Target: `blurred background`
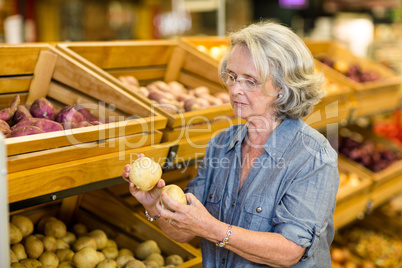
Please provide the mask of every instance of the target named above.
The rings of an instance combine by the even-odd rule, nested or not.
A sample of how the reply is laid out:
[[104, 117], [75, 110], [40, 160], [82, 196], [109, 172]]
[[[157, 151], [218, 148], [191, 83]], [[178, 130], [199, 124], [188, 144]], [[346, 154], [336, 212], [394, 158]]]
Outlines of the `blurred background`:
[[304, 38], [337, 40], [345, 45], [356, 55], [370, 57], [389, 66], [400, 73], [402, 69], [399, 65], [402, 58], [401, 42], [402, 38], [402, 0], [84, 0], [0, 0], [0, 43], [45, 42], [127, 40], [174, 38], [178, 36], [222, 36], [247, 24], [264, 19], [274, 19], [290, 27], [300, 36]]

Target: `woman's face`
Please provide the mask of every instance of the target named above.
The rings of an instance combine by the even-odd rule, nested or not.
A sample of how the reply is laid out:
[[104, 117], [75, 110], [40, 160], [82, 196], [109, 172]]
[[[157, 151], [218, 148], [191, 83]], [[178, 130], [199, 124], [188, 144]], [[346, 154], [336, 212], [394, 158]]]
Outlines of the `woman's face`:
[[233, 86], [228, 86], [231, 102], [235, 115], [248, 121], [257, 120], [269, 120], [273, 119], [274, 113], [274, 108], [272, 107], [272, 103], [277, 97], [278, 93], [272, 84], [271, 79], [267, 78], [265, 85], [265, 91], [264, 89], [264, 85], [261, 85], [261, 79], [258, 75], [250, 52], [244, 45], [235, 45], [230, 54], [227, 63], [226, 72], [232, 75], [235, 79], [244, 78], [254, 81], [257, 85], [254, 91], [247, 91], [241, 88], [240, 84], [237, 81]]

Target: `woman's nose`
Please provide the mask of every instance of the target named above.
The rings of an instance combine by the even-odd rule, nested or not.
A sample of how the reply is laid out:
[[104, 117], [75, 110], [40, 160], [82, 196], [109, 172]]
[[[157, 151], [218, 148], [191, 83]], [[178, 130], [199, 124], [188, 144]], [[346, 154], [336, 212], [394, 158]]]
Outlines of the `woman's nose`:
[[236, 81], [235, 84], [229, 87], [230, 91], [234, 94], [244, 94], [244, 90], [243, 89], [238, 81]]

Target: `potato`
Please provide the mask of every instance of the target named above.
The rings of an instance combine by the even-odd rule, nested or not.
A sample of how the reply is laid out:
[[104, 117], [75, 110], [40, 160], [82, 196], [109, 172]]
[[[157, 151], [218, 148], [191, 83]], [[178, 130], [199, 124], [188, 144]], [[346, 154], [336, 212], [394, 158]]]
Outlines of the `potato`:
[[86, 236], [85, 236], [78, 238], [73, 244], [73, 249], [76, 251], [78, 251], [85, 247], [90, 247], [96, 250], [97, 249], [97, 245], [96, 240], [92, 237]]
[[33, 126], [21, 126], [23, 127], [19, 127], [13, 130], [6, 135], [6, 138], [10, 138], [24, 136], [38, 134], [45, 133], [45, 131], [37, 127]]
[[18, 262], [17, 263], [13, 263], [11, 264], [11, 268], [26, 268], [24, 265]]
[[[116, 261], [111, 259], [107, 259], [102, 261], [95, 267], [98, 268], [118, 268]], [[126, 265], [125, 267], [127, 267]]]
[[114, 247], [107, 247], [103, 249], [102, 248], [102, 252], [106, 258], [107, 259], [115, 259], [118, 255], [118, 249]]
[[47, 251], [45, 251], [39, 258], [39, 260], [42, 264], [44, 266], [48, 266], [46, 265], [57, 267], [59, 264], [59, 260], [55, 253]]
[[14, 253], [18, 261], [28, 258], [27, 254], [26, 253], [25, 248], [22, 243], [17, 243], [12, 246], [11, 249]]
[[20, 102], [20, 98], [19, 95], [16, 95], [13, 100], [13, 101], [10, 106], [11, 107], [4, 108], [1, 110], [0, 111], [0, 119], [5, 121], [9, 121], [14, 115]]
[[138, 259], [145, 260], [149, 255], [153, 253], [157, 253], [161, 254], [161, 250], [155, 240], [148, 240], [143, 242], [138, 245], [135, 251], [135, 255]]
[[62, 249], [69, 249], [70, 247], [70, 245], [66, 242], [60, 238], [56, 239], [56, 248], [57, 250]]
[[46, 132], [50, 132], [64, 130], [63, 126], [59, 123], [52, 120], [50, 120], [42, 118], [25, 118], [27, 119], [23, 119], [20, 121], [15, 125], [11, 127], [11, 131], [15, 130], [13, 129], [19, 128], [25, 126], [34, 126], [39, 128]]
[[13, 215], [11, 219], [11, 223], [12, 223], [18, 227], [20, 229], [23, 236], [23, 237], [27, 237], [29, 235], [33, 233], [34, 227], [33, 223], [31, 219], [25, 216], [21, 215]]
[[103, 230], [99, 229], [95, 229], [97, 230], [93, 230], [87, 235], [90, 237], [94, 238], [96, 242], [97, 248], [97, 250], [101, 250], [106, 247], [108, 240], [108, 238], [106, 234]]
[[125, 255], [135, 256], [134, 255], [134, 254], [130, 249], [126, 248], [123, 248], [118, 251], [118, 256]]
[[181, 256], [176, 254], [171, 254], [173, 255], [169, 255], [166, 259], [166, 265], [172, 265], [176, 266], [182, 264], [184, 262], [182, 257]]
[[22, 260], [21, 259], [20, 264], [22, 264], [24, 268], [42, 268], [42, 263], [38, 260], [34, 258], [30, 258], [26, 259]]
[[26, 237], [24, 242], [25, 250], [29, 258], [37, 259], [43, 253], [44, 249], [43, 242], [39, 239], [33, 235], [28, 235], [30, 236]]
[[44, 228], [44, 232], [45, 236], [53, 236], [56, 238], [60, 238], [66, 235], [67, 229], [65, 223], [60, 220], [56, 219], [54, 220], [53, 220], [46, 222]]
[[56, 116], [55, 111], [55, 109], [53, 105], [50, 101], [43, 97], [36, 99], [32, 104], [30, 108], [30, 112], [34, 118], [43, 118], [51, 120], [54, 120]]
[[134, 183], [137, 188], [143, 191], [148, 191], [152, 189], [157, 183], [160, 179], [162, 174], [162, 170], [160, 165], [149, 158], [144, 156], [145, 157], [138, 158], [132, 165], [129, 173], [129, 177], [130, 181]]
[[18, 263], [19, 260], [18, 259], [15, 253], [11, 248], [10, 250], [10, 264], [14, 263]]
[[106, 248], [112, 247], [117, 249], [118, 248], [117, 244], [114, 240], [110, 239], [109, 238], [106, 246]]
[[44, 250], [47, 251], [51, 252], [55, 252], [57, 248], [57, 241], [55, 237], [51, 236], [44, 236], [42, 240], [44, 246]]
[[56, 118], [56, 121], [60, 123], [68, 122], [77, 123], [82, 121], [86, 121], [83, 115], [79, 112], [78, 111], [76, 106], [74, 105], [70, 106], [67, 106], [61, 109]]
[[7, 133], [11, 132], [11, 130], [9, 124], [5, 121], [0, 119], [0, 132], [4, 135], [9, 134]]
[[151, 260], [156, 262], [159, 266], [159, 267], [164, 266], [165, 262], [164, 257], [159, 253], [151, 253], [150, 255], [146, 257], [145, 261], [151, 261]]
[[[180, 187], [174, 184], [169, 184], [171, 185], [167, 185], [162, 189], [162, 193], [165, 193], [169, 195], [169, 197], [178, 202], [185, 205], [187, 204], [187, 201], [186, 196], [183, 191]], [[161, 201], [163, 206], [167, 209], [171, 211], [175, 211], [167, 205], [166, 204], [161, 196]]]
[[99, 251], [97, 251], [97, 253], [99, 261], [100, 262], [106, 259], [105, 255], [103, 253]]
[[44, 233], [44, 227], [47, 222], [53, 220], [57, 220], [57, 218], [53, 216], [46, 215], [46, 216], [41, 217], [37, 224], [37, 231], [42, 234]]
[[74, 254], [74, 252], [70, 249], [58, 249], [56, 252], [56, 256], [57, 256], [60, 262], [72, 261]]
[[82, 223], [78, 223], [73, 225], [72, 232], [78, 237], [79, 237], [87, 235], [88, 231], [88, 230], [87, 226]]
[[146, 265], [142, 262], [138, 260], [130, 260], [132, 261], [127, 262], [124, 268], [146, 268]]
[[73, 265], [72, 261], [63, 261], [65, 262], [61, 262], [57, 268], [75, 268], [74, 263]]
[[26, 106], [22, 105], [18, 105], [17, 109], [12, 119], [12, 123], [15, 125], [16, 124], [23, 119], [27, 118], [31, 118], [33, 117], [30, 112], [27, 108]]
[[119, 268], [120, 267], [124, 267], [126, 263], [127, 263], [132, 260], [136, 260], [135, 259], [133, 256], [127, 255], [121, 255], [119, 256], [115, 259], [115, 260]]
[[96, 250], [90, 247], [84, 247], [74, 254], [72, 262], [76, 267], [77, 268], [95, 268], [96, 266], [99, 262], [99, 258]]
[[11, 223], [9, 225], [10, 240], [10, 244], [15, 244], [21, 242], [21, 241], [23, 237], [21, 230], [15, 225]]
[[146, 266], [146, 268], [158, 268], [160, 267], [157, 262], [153, 260], [148, 260], [150, 261], [144, 261], [144, 263]]
[[65, 236], [61, 237], [62, 240], [66, 242], [66, 243], [70, 245], [74, 243], [76, 240], [76, 235], [74, 233], [67, 231]]

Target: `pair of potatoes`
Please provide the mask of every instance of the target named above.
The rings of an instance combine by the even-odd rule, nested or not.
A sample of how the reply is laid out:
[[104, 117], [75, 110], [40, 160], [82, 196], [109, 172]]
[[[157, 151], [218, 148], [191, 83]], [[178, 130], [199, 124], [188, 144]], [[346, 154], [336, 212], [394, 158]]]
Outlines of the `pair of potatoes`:
[[[160, 165], [151, 159], [147, 157], [139, 157], [132, 165], [129, 174], [129, 178], [134, 184], [137, 188], [143, 191], [150, 191], [158, 182], [162, 174], [162, 170]], [[187, 204], [186, 197], [182, 189], [178, 186], [174, 184], [170, 184], [165, 186], [162, 190], [162, 192], [166, 192], [171, 198], [178, 202], [183, 204]], [[164, 207], [172, 211], [173, 211], [170, 207], [166, 205], [162, 199], [162, 203]]]

